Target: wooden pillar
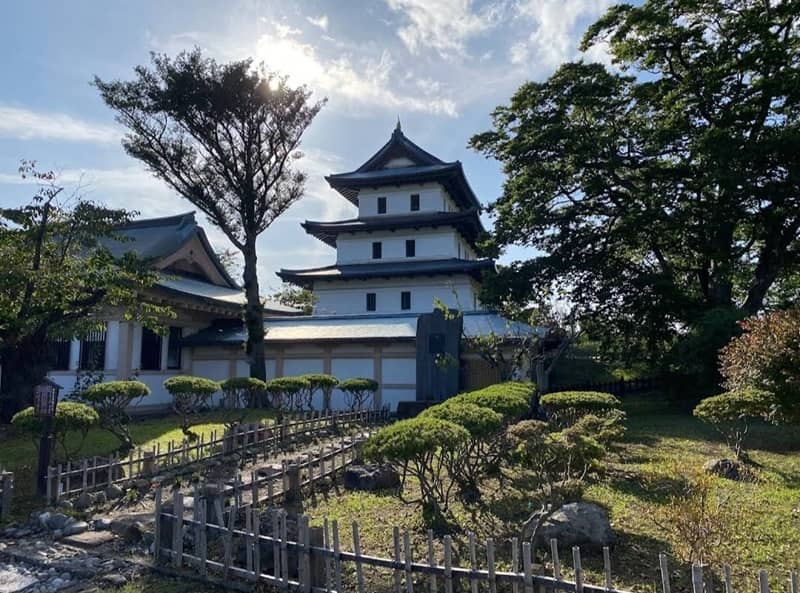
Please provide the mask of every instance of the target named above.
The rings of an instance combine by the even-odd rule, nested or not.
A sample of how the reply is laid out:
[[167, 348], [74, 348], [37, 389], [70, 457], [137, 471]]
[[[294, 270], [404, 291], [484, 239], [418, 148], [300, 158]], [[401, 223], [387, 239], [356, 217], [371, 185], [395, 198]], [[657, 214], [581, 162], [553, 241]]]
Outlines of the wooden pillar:
[[382, 371], [382, 366], [383, 350], [381, 346], [377, 346], [374, 348], [373, 361], [373, 367], [374, 365], [373, 373], [375, 381], [378, 383], [378, 388], [374, 394], [373, 399], [373, 409], [380, 409], [382, 402], [382, 392], [383, 388]]

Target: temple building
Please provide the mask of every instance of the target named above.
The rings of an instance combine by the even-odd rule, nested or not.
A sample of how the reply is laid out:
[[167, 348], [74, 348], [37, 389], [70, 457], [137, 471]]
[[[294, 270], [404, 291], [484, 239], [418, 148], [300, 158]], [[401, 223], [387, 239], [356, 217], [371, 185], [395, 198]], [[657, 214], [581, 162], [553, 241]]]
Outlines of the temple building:
[[[460, 161], [444, 162], [407, 139], [398, 123], [388, 142], [355, 171], [326, 176], [329, 185], [358, 208], [358, 217], [339, 221], [305, 221], [303, 230], [336, 250], [334, 264], [322, 267], [278, 271], [280, 279], [311, 290], [315, 299], [311, 316], [275, 303], [266, 303], [265, 332], [267, 378], [323, 372], [340, 378], [369, 377], [380, 383], [373, 405], [391, 407], [439, 400], [460, 391], [497, 381], [499, 371], [465, 346], [467, 338], [493, 334], [513, 340], [538, 330], [522, 324], [509, 322], [480, 304], [479, 295], [483, 274], [494, 268], [494, 261], [478, 256], [476, 242], [484, 230], [479, 216], [480, 204], [467, 181]], [[149, 384], [154, 394], [140, 403], [148, 407], [168, 405], [169, 397], [159, 383], [170, 374], [189, 373], [218, 380], [249, 374], [244, 348], [247, 334], [240, 317], [244, 294], [220, 264], [191, 213], [175, 217], [137, 222], [126, 229], [128, 247], [153, 259], [163, 278], [147, 297], [175, 305], [178, 315], [166, 337], [156, 340], [147, 329], [109, 318], [104, 366], [107, 379], [134, 375]], [[86, 349], [78, 340], [72, 346], [66, 374], [74, 376]], [[51, 375], [63, 385], [70, 384], [64, 370]], [[453, 314], [443, 315], [435, 303], [442, 302]], [[333, 407], [344, 405], [341, 394], [334, 394]]]

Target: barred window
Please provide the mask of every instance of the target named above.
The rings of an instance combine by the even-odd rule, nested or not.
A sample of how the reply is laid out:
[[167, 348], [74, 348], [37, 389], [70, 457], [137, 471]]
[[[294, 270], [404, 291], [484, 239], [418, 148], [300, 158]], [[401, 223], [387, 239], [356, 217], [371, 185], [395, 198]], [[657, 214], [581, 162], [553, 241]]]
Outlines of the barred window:
[[104, 370], [105, 364], [106, 328], [89, 332], [81, 339], [80, 350], [79, 368], [82, 370]]

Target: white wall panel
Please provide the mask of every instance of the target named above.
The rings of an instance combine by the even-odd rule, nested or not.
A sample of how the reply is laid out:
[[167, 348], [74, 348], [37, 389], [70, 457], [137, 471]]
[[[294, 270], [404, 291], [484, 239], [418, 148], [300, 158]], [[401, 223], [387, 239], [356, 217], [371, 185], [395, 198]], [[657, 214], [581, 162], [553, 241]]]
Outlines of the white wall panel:
[[387, 406], [388, 405], [391, 411], [396, 411], [398, 403], [402, 401], [416, 401], [416, 389], [383, 389], [382, 394], [382, 405]]
[[382, 358], [382, 384], [416, 384], [416, 358]]

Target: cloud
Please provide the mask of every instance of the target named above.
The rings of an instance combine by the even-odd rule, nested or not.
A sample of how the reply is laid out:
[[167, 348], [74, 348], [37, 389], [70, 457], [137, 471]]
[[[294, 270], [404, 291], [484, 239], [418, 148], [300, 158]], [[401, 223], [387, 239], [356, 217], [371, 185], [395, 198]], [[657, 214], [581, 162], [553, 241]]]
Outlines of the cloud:
[[63, 113], [49, 112], [39, 112], [24, 108], [0, 105], [0, 137], [21, 140], [53, 140], [104, 143], [112, 143], [119, 142], [122, 134], [114, 127], [85, 121]]
[[323, 14], [322, 16], [316, 17], [307, 16], [306, 19], [308, 22], [324, 31], [328, 31], [329, 20], [327, 15]]
[[298, 40], [277, 35], [263, 34], [256, 44], [257, 61], [263, 61], [268, 67], [289, 73], [290, 80], [295, 84], [305, 84], [321, 93], [326, 94], [334, 100], [340, 99], [350, 104], [428, 113], [453, 117], [457, 115], [456, 103], [451, 99], [441, 95], [427, 95], [421, 98], [418, 92], [403, 94], [391, 88], [391, 76], [395, 63], [387, 49], [381, 52], [379, 60], [369, 57], [354, 58], [347, 53], [331, 58], [324, 57], [311, 45]]
[[[614, 0], [524, 0], [516, 5], [517, 17], [531, 23], [534, 28], [528, 37], [513, 44], [508, 51], [509, 60], [514, 64], [532, 64], [539, 71], [551, 71], [567, 60], [573, 59], [579, 56], [578, 47], [580, 38], [587, 24], [597, 18], [612, 4]], [[602, 58], [602, 50], [595, 50], [586, 54], [592, 61]]]
[[466, 44], [471, 37], [486, 32], [497, 22], [502, 12], [503, 4], [492, 4], [479, 13], [473, 11], [471, 0], [438, 0], [434, 3], [427, 0], [386, 0], [389, 8], [404, 15], [408, 22], [398, 30], [398, 35], [411, 53], [417, 54], [422, 47], [431, 47], [443, 57], [467, 56]]

